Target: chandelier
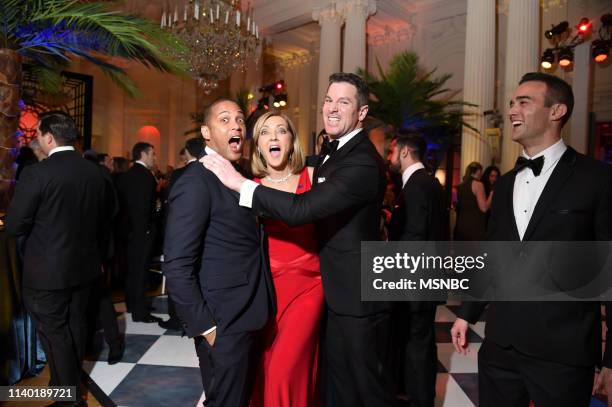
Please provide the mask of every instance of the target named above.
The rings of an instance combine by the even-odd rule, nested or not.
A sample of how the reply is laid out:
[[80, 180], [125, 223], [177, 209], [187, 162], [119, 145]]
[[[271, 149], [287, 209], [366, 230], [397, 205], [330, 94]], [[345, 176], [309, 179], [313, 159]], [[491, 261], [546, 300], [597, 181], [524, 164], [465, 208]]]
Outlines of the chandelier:
[[235, 71], [244, 72], [250, 57], [257, 61], [261, 54], [261, 43], [259, 39], [259, 28], [254, 22], [251, 7], [247, 10], [246, 15], [242, 14], [240, 0], [186, 0], [182, 2], [178, 1], [164, 10], [161, 20], [161, 27], [166, 29], [183, 40], [189, 50], [186, 54], [173, 53], [175, 57], [188, 65], [189, 71], [207, 95], [218, 87], [219, 81], [226, 79]]

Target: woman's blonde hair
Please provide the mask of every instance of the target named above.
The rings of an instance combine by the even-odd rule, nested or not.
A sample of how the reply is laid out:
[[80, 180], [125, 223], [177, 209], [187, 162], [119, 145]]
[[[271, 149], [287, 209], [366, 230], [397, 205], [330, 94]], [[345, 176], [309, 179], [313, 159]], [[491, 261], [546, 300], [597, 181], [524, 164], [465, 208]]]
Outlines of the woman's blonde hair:
[[266, 162], [257, 145], [260, 134], [265, 123], [269, 118], [277, 116], [285, 120], [289, 131], [292, 137], [293, 144], [293, 148], [289, 156], [289, 160], [288, 164], [291, 169], [293, 174], [299, 174], [302, 170], [305, 164], [305, 157], [300, 143], [296, 135], [296, 131], [292, 122], [286, 115], [279, 112], [268, 112], [259, 117], [254, 126], [253, 135], [253, 139], [254, 147], [251, 153], [251, 167], [253, 175], [257, 177], [262, 177], [268, 175], [267, 166]]

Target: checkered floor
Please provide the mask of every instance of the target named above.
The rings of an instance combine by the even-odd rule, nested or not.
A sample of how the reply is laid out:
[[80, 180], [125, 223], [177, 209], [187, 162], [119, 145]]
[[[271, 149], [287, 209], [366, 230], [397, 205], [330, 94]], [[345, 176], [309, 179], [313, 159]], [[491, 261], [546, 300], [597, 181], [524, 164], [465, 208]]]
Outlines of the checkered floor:
[[[99, 353], [95, 359], [85, 360], [84, 369], [103, 392], [118, 406], [195, 406], [203, 397], [201, 379], [193, 341], [172, 331], [166, 331], [155, 324], [135, 323], [124, 313], [119, 319], [120, 329], [126, 334], [126, 350], [122, 362], [111, 366], [106, 363], [108, 349], [103, 341], [100, 332], [96, 339], [96, 345]], [[471, 327], [469, 334], [470, 350], [467, 356], [459, 355], [453, 350], [450, 338], [450, 328], [455, 319], [454, 306], [438, 306], [436, 318], [439, 366], [436, 407], [465, 407], [478, 405], [477, 376], [477, 353], [484, 337], [484, 322], [479, 322]], [[167, 319], [166, 297], [156, 297], [153, 303], [155, 309], [154, 315]], [[604, 404], [594, 398], [591, 407], [603, 407]], [[115, 304], [117, 311], [125, 311], [124, 304]]]

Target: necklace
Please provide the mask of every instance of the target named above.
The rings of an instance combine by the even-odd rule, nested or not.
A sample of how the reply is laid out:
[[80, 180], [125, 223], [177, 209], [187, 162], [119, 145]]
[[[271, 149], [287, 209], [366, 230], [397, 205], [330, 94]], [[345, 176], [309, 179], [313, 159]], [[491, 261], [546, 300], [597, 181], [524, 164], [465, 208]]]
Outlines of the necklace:
[[286, 176], [282, 177], [283, 178], [275, 179], [273, 178], [268, 175], [266, 176], [266, 180], [267, 180], [273, 183], [278, 184], [285, 182], [293, 175], [290, 171]]

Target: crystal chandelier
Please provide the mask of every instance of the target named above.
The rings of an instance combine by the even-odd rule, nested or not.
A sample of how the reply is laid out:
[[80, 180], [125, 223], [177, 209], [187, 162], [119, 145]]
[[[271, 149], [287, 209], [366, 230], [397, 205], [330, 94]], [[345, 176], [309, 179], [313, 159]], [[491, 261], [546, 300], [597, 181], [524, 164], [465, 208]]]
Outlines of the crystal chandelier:
[[207, 95], [218, 87], [219, 81], [224, 80], [236, 71], [245, 71], [250, 56], [257, 61], [261, 54], [261, 43], [259, 39], [259, 28], [254, 22], [251, 9], [247, 10], [246, 15], [242, 14], [240, 0], [186, 0], [182, 2], [177, 0], [162, 13], [161, 27], [167, 29], [183, 40], [190, 50], [187, 54], [175, 54], [175, 57], [188, 64], [190, 72]]

